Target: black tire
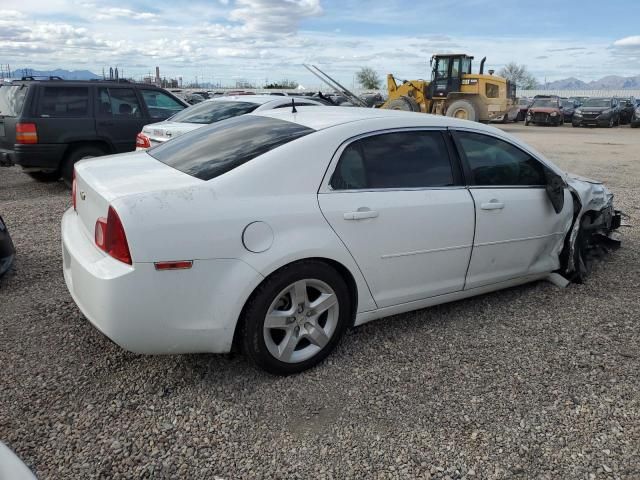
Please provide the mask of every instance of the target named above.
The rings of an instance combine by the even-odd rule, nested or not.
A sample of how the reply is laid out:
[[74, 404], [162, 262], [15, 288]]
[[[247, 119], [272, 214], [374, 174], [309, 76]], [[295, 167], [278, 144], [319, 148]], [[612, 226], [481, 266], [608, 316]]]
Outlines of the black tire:
[[[465, 119], [471, 121], [478, 121], [478, 116], [477, 111], [474, 105], [471, 101], [462, 99], [453, 102], [449, 106], [446, 111], [446, 116]], [[465, 118], [457, 115], [462, 112], [467, 117]]]
[[584, 216], [581, 220], [581, 225], [576, 238], [573, 256], [574, 271], [571, 276], [570, 280], [581, 285], [584, 282], [590, 273], [592, 268], [592, 262], [588, 255], [588, 251], [590, 246], [588, 233], [587, 233], [586, 228], [591, 224], [591, 220], [588, 216]]
[[26, 172], [30, 177], [39, 182], [46, 183], [55, 182], [60, 179], [60, 170], [50, 172], [40, 171], [36, 171]]
[[630, 126], [630, 128], [636, 128], [640, 127], [640, 123], [631, 123]]
[[77, 161], [87, 158], [102, 156], [106, 154], [105, 150], [99, 146], [87, 145], [85, 146], [81, 146], [73, 149], [65, 156], [61, 170], [61, 174], [62, 178], [67, 185], [67, 186], [71, 187], [74, 166]]
[[384, 108], [394, 110], [406, 111], [413, 112], [421, 112], [420, 107], [418, 103], [412, 98], [407, 96], [402, 96], [398, 98], [390, 101], [389, 101]]
[[[345, 331], [351, 323], [353, 307], [347, 284], [341, 275], [332, 267], [324, 262], [313, 260], [305, 260], [283, 267], [265, 280], [252, 295], [245, 307], [241, 321], [239, 342], [241, 341], [242, 350], [256, 366], [272, 374], [285, 375], [299, 373], [316, 365], [327, 357], [339, 342]], [[317, 353], [307, 360], [296, 363], [289, 363], [278, 360], [270, 353], [265, 341], [263, 329], [266, 316], [271, 305], [283, 290], [297, 281], [307, 279], [316, 279], [330, 286], [335, 293], [338, 303], [337, 325], [327, 344]]]
[[612, 116], [611, 118], [608, 124], [607, 123], [607, 128], [613, 128], [615, 121], [614, 123], [614, 119]]
[[530, 122], [529, 121], [525, 119], [524, 125], [527, 126], [529, 126]]

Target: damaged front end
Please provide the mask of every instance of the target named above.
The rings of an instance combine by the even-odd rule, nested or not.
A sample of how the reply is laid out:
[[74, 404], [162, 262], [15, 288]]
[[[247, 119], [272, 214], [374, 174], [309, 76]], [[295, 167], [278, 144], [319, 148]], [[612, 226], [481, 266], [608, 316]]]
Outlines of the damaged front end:
[[620, 246], [619, 234], [615, 231], [621, 226], [622, 213], [614, 208], [613, 203], [614, 196], [601, 182], [570, 174], [567, 178], [567, 183], [574, 199], [574, 219], [561, 256], [562, 273], [568, 279], [577, 283], [582, 283], [590, 271], [593, 260]]

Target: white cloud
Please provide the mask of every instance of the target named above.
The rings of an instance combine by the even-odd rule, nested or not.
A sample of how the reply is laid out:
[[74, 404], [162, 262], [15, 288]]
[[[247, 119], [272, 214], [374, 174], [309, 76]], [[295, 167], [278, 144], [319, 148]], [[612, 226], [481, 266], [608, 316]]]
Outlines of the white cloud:
[[236, 8], [231, 11], [230, 19], [242, 23], [244, 32], [251, 34], [292, 34], [296, 32], [302, 19], [309, 17], [322, 15], [322, 9], [320, 5], [320, 0], [236, 0]]
[[636, 36], [630, 36], [617, 40], [613, 43], [614, 47], [630, 48], [640, 48], [640, 35]]
[[99, 8], [95, 18], [99, 20], [127, 19], [136, 20], [156, 20], [159, 15], [148, 12], [137, 12], [129, 9], [112, 7], [110, 8]]

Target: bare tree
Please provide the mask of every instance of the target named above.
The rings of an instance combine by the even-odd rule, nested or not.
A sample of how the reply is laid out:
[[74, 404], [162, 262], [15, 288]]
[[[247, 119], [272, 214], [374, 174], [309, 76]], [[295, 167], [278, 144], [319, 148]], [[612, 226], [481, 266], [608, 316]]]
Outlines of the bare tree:
[[365, 89], [379, 89], [381, 84], [381, 80], [375, 70], [369, 67], [362, 67], [356, 74], [356, 78], [359, 84]]
[[520, 89], [527, 90], [536, 88], [538, 84], [535, 78], [528, 70], [525, 64], [519, 65], [515, 62], [509, 62], [499, 71], [499, 75], [514, 83]]

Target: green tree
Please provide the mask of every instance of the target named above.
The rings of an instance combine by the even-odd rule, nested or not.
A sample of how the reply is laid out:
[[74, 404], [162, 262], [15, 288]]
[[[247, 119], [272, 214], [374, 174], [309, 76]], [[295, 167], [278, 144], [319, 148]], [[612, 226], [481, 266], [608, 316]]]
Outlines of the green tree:
[[362, 67], [356, 74], [356, 78], [361, 87], [365, 89], [379, 89], [381, 84], [381, 80], [375, 70], [369, 67]]
[[499, 75], [507, 79], [516, 85], [518, 89], [528, 90], [537, 88], [538, 83], [533, 75], [528, 70], [525, 64], [519, 65], [515, 62], [509, 62], [499, 71]]

